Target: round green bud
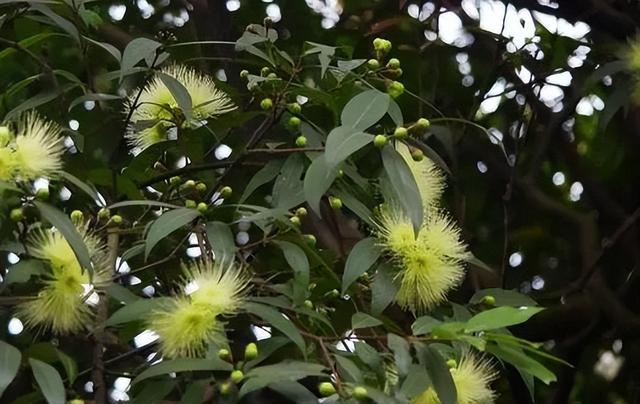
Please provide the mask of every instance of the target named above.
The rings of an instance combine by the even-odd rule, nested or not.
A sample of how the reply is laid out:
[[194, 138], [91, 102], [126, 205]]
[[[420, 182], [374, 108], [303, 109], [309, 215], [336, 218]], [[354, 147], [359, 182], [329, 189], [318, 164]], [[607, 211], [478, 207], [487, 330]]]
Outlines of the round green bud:
[[399, 69], [400, 67], [400, 63], [399, 59], [395, 58], [392, 58], [387, 62], [386, 67], [390, 69]]
[[308, 290], [312, 290], [316, 288], [317, 287], [317, 283], [313, 282], [309, 284], [308, 289]]
[[422, 150], [418, 149], [414, 149], [411, 153], [412, 159], [417, 162], [422, 161], [424, 158], [424, 154]]
[[490, 295], [488, 295], [483, 297], [482, 302], [483, 303], [488, 306], [493, 306], [496, 304], [496, 300], [494, 296]]
[[37, 190], [35, 195], [38, 200], [48, 200], [50, 195], [49, 188], [47, 187], [43, 188], [41, 188]]
[[227, 360], [231, 358], [231, 355], [229, 350], [222, 348], [224, 349], [219, 349], [218, 353], [218, 357], [223, 360]]
[[175, 186], [179, 185], [181, 181], [182, 181], [180, 176], [174, 176], [169, 179], [170, 185]]
[[258, 355], [258, 348], [256, 344], [254, 343], [248, 343], [245, 348], [244, 359], [247, 361], [255, 359]]
[[301, 120], [297, 117], [293, 116], [295, 117], [291, 117], [288, 122], [288, 125], [293, 128], [297, 128], [300, 126], [301, 122]]
[[24, 218], [24, 212], [22, 208], [15, 208], [10, 211], [10, 219], [15, 222], [19, 222], [23, 220]]
[[385, 43], [385, 40], [381, 38], [375, 38], [373, 41], [373, 45], [375, 50], [378, 51], [382, 51], [385, 46], [384, 41]]
[[305, 307], [309, 309], [313, 309], [314, 308], [314, 304], [310, 300], [306, 300], [303, 302]]
[[197, 209], [200, 213], [205, 214], [208, 210], [208, 206], [206, 203], [202, 202], [201, 202], [197, 204]]
[[452, 369], [457, 367], [457, 361], [454, 359], [450, 359], [446, 361], [447, 366]]
[[270, 110], [273, 106], [273, 101], [269, 98], [264, 98], [260, 103], [261, 110], [262, 109], [266, 111], [266, 110]]
[[339, 179], [344, 177], [344, 171], [341, 169], [339, 169], [336, 174], [336, 178], [338, 178]]
[[220, 191], [220, 193], [221, 197], [227, 199], [231, 197], [233, 193], [233, 191], [231, 187], [229, 186], [224, 186]]
[[207, 192], [206, 191], [207, 189], [207, 185], [205, 183], [201, 182], [200, 182], [196, 184], [196, 190], [201, 193]]
[[403, 70], [400, 68], [396, 69], [391, 69], [387, 70], [386, 75], [390, 78], [396, 79], [397, 78], [401, 77], [403, 73]]
[[295, 141], [296, 146], [301, 147], [305, 147], [307, 143], [307, 139], [306, 137], [301, 135], [302, 136], [298, 136]]
[[267, 78], [270, 79], [276, 79], [278, 78], [277, 74], [273, 73], [271, 73], [267, 75]]
[[75, 222], [82, 222], [84, 218], [84, 215], [82, 211], [78, 210], [73, 210], [70, 215], [71, 220]]
[[315, 246], [316, 242], [317, 241], [315, 236], [311, 234], [305, 234], [304, 237], [307, 243], [311, 246]]
[[185, 188], [195, 188], [196, 184], [197, 183], [193, 180], [187, 180], [184, 184]]
[[300, 226], [301, 222], [299, 217], [295, 216], [293, 216], [289, 218], [289, 221], [295, 226]]
[[242, 371], [240, 370], [235, 370], [231, 372], [230, 377], [231, 381], [237, 384], [238, 383], [243, 380], [244, 375]]
[[383, 148], [387, 143], [387, 137], [384, 135], [379, 134], [381, 135], [375, 135], [373, 142], [375, 147], [379, 148]]
[[295, 215], [299, 217], [305, 217], [308, 213], [306, 208], [302, 207], [301, 207], [296, 210]]
[[392, 98], [396, 98], [403, 94], [405, 89], [404, 85], [400, 82], [396, 81], [394, 81], [389, 84], [387, 88], [387, 92]]
[[327, 397], [332, 395], [336, 393], [336, 390], [333, 384], [329, 382], [323, 382], [318, 385], [319, 394], [320, 393], [323, 397]]
[[219, 389], [221, 395], [228, 395], [231, 393], [232, 387], [231, 383], [228, 382], [224, 382], [220, 384]]
[[113, 215], [110, 220], [111, 223], [115, 225], [119, 225], [122, 224], [123, 220], [121, 216], [119, 215]]
[[267, 67], [263, 67], [260, 72], [261, 76], [266, 76], [271, 72], [269, 68]]
[[378, 60], [374, 59], [369, 59], [367, 62], [367, 67], [372, 70], [378, 69], [380, 66], [380, 64]]
[[353, 397], [359, 400], [367, 399], [368, 395], [368, 391], [364, 387], [360, 386], [356, 386], [353, 390]]
[[420, 129], [426, 129], [430, 126], [430, 122], [428, 119], [424, 118], [419, 118], [415, 125]]
[[329, 199], [329, 203], [331, 207], [332, 208], [336, 210], [341, 209], [342, 207], [342, 202], [340, 198], [330, 196]]
[[107, 220], [110, 218], [111, 214], [109, 209], [107, 208], [101, 208], [98, 213], [98, 215], [97, 215], [100, 220]]
[[397, 127], [394, 132], [394, 137], [395, 137], [399, 139], [406, 139], [408, 136], [408, 131], [406, 128], [402, 127]]
[[301, 106], [299, 103], [295, 102], [293, 103], [288, 104], [288, 108], [290, 112], [294, 114], [298, 114], [301, 113]]
[[340, 296], [340, 292], [336, 289], [332, 289], [332, 290], [328, 292], [328, 296], [332, 298], [336, 298]]
[[186, 199], [188, 200], [185, 200], [184, 204], [186, 208], [195, 209], [197, 205], [195, 201], [190, 199]]
[[240, 77], [246, 79], [249, 75], [249, 71], [245, 69], [243, 69], [240, 73]]
[[259, 87], [257, 83], [255, 82], [251, 82], [247, 84], [247, 89], [250, 91], [256, 91], [258, 88]]

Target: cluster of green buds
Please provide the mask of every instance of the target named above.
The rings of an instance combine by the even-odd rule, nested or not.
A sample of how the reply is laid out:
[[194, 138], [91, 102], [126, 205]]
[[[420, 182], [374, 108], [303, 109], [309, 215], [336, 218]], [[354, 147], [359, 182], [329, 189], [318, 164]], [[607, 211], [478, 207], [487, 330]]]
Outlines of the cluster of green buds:
[[[336, 389], [333, 383], [329, 382], [321, 382], [318, 386], [318, 390], [321, 396], [326, 397], [331, 396], [337, 393]], [[368, 398], [368, 392], [366, 388], [362, 386], [356, 385], [350, 390], [350, 395], [357, 400], [364, 400]]]
[[[203, 182], [197, 182], [193, 179], [189, 179], [183, 182], [182, 178], [178, 176], [174, 176], [169, 179], [170, 186], [175, 189], [184, 200], [185, 207], [192, 209], [197, 209], [200, 213], [205, 214], [208, 210], [208, 204], [202, 200], [206, 197], [207, 185]], [[200, 202], [196, 202], [196, 200], [200, 200]]]
[[[381, 149], [386, 146], [390, 138], [400, 140], [405, 140], [411, 135], [420, 135], [429, 128], [430, 124], [429, 120], [425, 118], [420, 118], [413, 124], [407, 127], [401, 126], [395, 128], [392, 135], [380, 134], [374, 136], [373, 141], [374, 146]], [[418, 148], [411, 152], [415, 161], [421, 161], [424, 156]]]
[[386, 62], [385, 67], [381, 69], [383, 63], [392, 48], [392, 43], [388, 40], [380, 38], [375, 38], [373, 41], [373, 46], [375, 53], [375, 58], [367, 60], [367, 68], [380, 74], [385, 80], [386, 92], [393, 98], [397, 98], [404, 93], [404, 85], [396, 79], [402, 76], [403, 72], [401, 68], [400, 60], [396, 58], [391, 58]]
[[[258, 357], [258, 346], [254, 343], [250, 343], [245, 346], [244, 359], [235, 364], [234, 368], [229, 375], [229, 378], [218, 386], [219, 391], [221, 395], [229, 395], [234, 389], [234, 385], [241, 383], [244, 378], [243, 366], [248, 362]], [[221, 360], [229, 362], [234, 362], [230, 350], [223, 348], [218, 350], [218, 356]]]

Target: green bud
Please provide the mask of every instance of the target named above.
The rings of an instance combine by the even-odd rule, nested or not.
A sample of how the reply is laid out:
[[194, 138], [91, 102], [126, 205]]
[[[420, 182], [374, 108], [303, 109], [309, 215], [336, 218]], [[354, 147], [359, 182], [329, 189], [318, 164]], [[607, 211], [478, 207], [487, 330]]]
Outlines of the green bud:
[[197, 205], [195, 201], [190, 199], [186, 199], [184, 203], [186, 208], [195, 209]]
[[258, 88], [259, 87], [257, 83], [255, 82], [251, 82], [247, 84], [247, 89], [250, 91], [256, 91]]
[[270, 73], [270, 69], [267, 67], [263, 67], [260, 72], [261, 76], [265, 77], [266, 76]]
[[329, 203], [331, 207], [332, 208], [336, 210], [341, 209], [342, 207], [342, 203], [341, 199], [336, 197], [330, 196], [329, 199]]
[[23, 220], [24, 218], [24, 212], [22, 208], [15, 208], [10, 211], [10, 219], [15, 222], [19, 222]]
[[403, 94], [405, 89], [404, 85], [400, 82], [396, 81], [394, 81], [389, 84], [387, 88], [387, 92], [392, 98], [396, 98]]
[[426, 129], [430, 126], [430, 122], [428, 119], [424, 118], [420, 118], [415, 124], [417, 128], [422, 129]]
[[296, 210], [295, 215], [299, 217], [305, 217], [308, 213], [306, 209], [307, 208], [301, 207]]
[[172, 176], [169, 181], [171, 186], [176, 186], [180, 184], [182, 180], [180, 176]]
[[300, 114], [301, 112], [301, 106], [299, 103], [295, 102], [293, 103], [288, 104], [288, 108], [291, 113], [296, 114]]
[[36, 195], [35, 195], [38, 200], [48, 200], [50, 195], [49, 188], [47, 187], [43, 188], [41, 188], [36, 191]]
[[250, 343], [246, 345], [245, 350], [244, 357], [245, 361], [247, 361], [255, 359], [258, 355], [258, 348], [256, 344], [254, 343]]
[[293, 216], [289, 218], [289, 221], [295, 226], [300, 226], [301, 222], [299, 217], [295, 216]]
[[455, 359], [450, 359], [446, 361], [447, 366], [450, 368], [455, 368], [457, 367], [457, 363]]
[[329, 382], [323, 382], [318, 385], [319, 394], [320, 393], [323, 397], [327, 397], [332, 395], [336, 393], [336, 390], [333, 384]]
[[227, 199], [231, 197], [233, 193], [232, 188], [229, 186], [225, 186], [220, 190], [220, 194], [222, 198]]
[[276, 73], [269, 73], [267, 76], [268, 79], [277, 79], [278, 77]]
[[316, 242], [317, 241], [315, 236], [311, 234], [305, 234], [304, 237], [307, 243], [311, 246], [315, 246]]
[[399, 69], [400, 67], [400, 61], [396, 58], [392, 58], [387, 62], [386, 67], [390, 69]]
[[122, 217], [119, 215], [113, 215], [110, 220], [110, 223], [117, 226], [121, 225], [123, 221]]
[[307, 143], [307, 139], [306, 137], [301, 135], [302, 136], [298, 136], [295, 141], [296, 146], [301, 147], [305, 147]]
[[328, 297], [335, 298], [339, 297], [340, 296], [340, 292], [336, 289], [333, 289], [327, 293]]
[[200, 182], [196, 184], [196, 190], [201, 193], [207, 192], [206, 191], [207, 189], [207, 185], [205, 183], [201, 182]]
[[249, 75], [249, 71], [245, 69], [240, 72], [240, 77], [244, 79], [246, 79], [248, 76]]
[[422, 161], [424, 158], [424, 154], [422, 150], [418, 149], [414, 149], [411, 153], [412, 159], [417, 162]]
[[488, 296], [484, 296], [482, 300], [482, 303], [488, 306], [493, 306], [496, 304], [496, 300], [494, 296], [490, 295], [486, 295]]
[[364, 387], [360, 386], [356, 386], [353, 390], [353, 397], [359, 400], [367, 399], [368, 395], [368, 391]]
[[74, 222], [79, 223], [83, 221], [84, 217], [84, 215], [82, 211], [78, 210], [73, 210], [70, 215], [71, 220]]
[[262, 109], [266, 111], [266, 110], [270, 110], [273, 106], [273, 101], [269, 98], [264, 98], [260, 103], [261, 110]]
[[230, 359], [231, 355], [229, 350], [222, 348], [224, 349], [219, 349], [218, 353], [218, 357], [223, 360], [227, 360]]
[[197, 183], [193, 180], [188, 180], [184, 183], [184, 187], [187, 188], [191, 188], [189, 189], [195, 188], [196, 184]]
[[100, 220], [107, 220], [110, 218], [111, 214], [109, 209], [107, 208], [101, 208], [98, 213], [98, 215], [97, 215]]
[[406, 139], [408, 136], [408, 131], [406, 128], [402, 127], [397, 127], [394, 132], [394, 136], [399, 139]]
[[378, 69], [380, 66], [378, 60], [374, 59], [369, 59], [367, 62], [367, 67], [372, 70]]
[[376, 135], [374, 138], [373, 142], [375, 147], [379, 148], [383, 148], [387, 143], [387, 139], [385, 135]]
[[238, 383], [243, 380], [244, 375], [242, 371], [240, 370], [235, 370], [231, 372], [230, 377], [231, 381], [237, 384]]
[[314, 304], [310, 300], [306, 300], [303, 302], [305, 307], [309, 309], [313, 309], [314, 308]]
[[401, 77], [403, 73], [403, 70], [400, 68], [396, 69], [390, 69], [386, 71], [386, 76], [390, 78], [395, 79]]
[[297, 128], [300, 126], [301, 122], [301, 120], [297, 117], [293, 116], [295, 117], [291, 117], [288, 122], [288, 125], [293, 128]]
[[373, 41], [373, 45], [375, 50], [378, 51], [384, 51], [384, 50], [386, 46], [385, 42], [388, 42], [384, 39], [380, 38], [375, 38]]
[[344, 177], [344, 171], [341, 169], [339, 169], [336, 174], [336, 178], [338, 178], [339, 179]]
[[231, 393], [232, 387], [231, 383], [228, 382], [224, 382], [220, 384], [219, 389], [221, 395], [228, 395]]
[[201, 202], [197, 204], [197, 209], [200, 213], [204, 214], [207, 213], [208, 209], [208, 205], [206, 203], [202, 202]]

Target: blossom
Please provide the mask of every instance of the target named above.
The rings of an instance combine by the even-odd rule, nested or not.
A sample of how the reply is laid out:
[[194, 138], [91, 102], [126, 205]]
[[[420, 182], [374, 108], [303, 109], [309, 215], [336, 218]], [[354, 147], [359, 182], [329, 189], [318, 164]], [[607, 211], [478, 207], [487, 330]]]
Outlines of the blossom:
[[396, 148], [409, 167], [415, 179], [422, 201], [423, 207], [425, 211], [437, 204], [443, 192], [445, 186], [444, 181], [444, 176], [441, 170], [428, 158], [424, 158], [418, 162], [414, 160], [408, 147], [402, 143], [398, 143]]
[[189, 294], [193, 303], [218, 314], [234, 314], [241, 306], [248, 282], [248, 277], [243, 273], [244, 269], [231, 261], [219, 260], [214, 263], [208, 260], [193, 263], [183, 267], [186, 275], [187, 285], [190, 285], [194, 290]]
[[[490, 383], [496, 378], [496, 372], [494, 371], [490, 362], [473, 354], [469, 351], [464, 351], [459, 361], [456, 366], [450, 369], [451, 375], [456, 388], [457, 396], [457, 404], [489, 404], [495, 402], [496, 394], [490, 387]], [[430, 387], [411, 403], [413, 404], [441, 404], [434, 389]]]
[[[160, 75], [156, 75], [144, 88], [133, 91], [125, 106], [125, 113], [130, 114], [130, 124], [127, 135], [130, 145], [137, 149], [142, 150], [154, 144], [169, 139], [169, 127], [188, 127], [190, 123], [185, 120], [184, 112], [180, 108], [172, 93], [162, 80]], [[182, 84], [191, 98], [192, 106], [192, 119], [200, 121], [232, 111], [236, 108], [232, 101], [226, 93], [217, 88], [212, 78], [189, 67], [181, 65], [172, 65], [161, 70], [161, 73], [172, 77]], [[145, 126], [141, 130], [139, 126]]]

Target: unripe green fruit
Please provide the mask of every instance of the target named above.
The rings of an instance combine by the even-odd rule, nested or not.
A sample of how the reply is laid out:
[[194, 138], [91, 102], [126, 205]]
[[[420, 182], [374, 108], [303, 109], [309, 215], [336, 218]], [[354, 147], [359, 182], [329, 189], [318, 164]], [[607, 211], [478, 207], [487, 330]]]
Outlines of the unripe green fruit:
[[428, 119], [424, 118], [420, 118], [416, 123], [416, 126], [420, 129], [426, 129], [430, 126], [430, 122]]
[[336, 210], [337, 210], [342, 208], [342, 202], [340, 198], [334, 197], [329, 197], [329, 203], [331, 207], [332, 208]]
[[23, 220], [24, 218], [24, 212], [22, 208], [14, 208], [16, 209], [12, 209], [10, 213], [10, 219], [15, 222], [19, 222]]
[[208, 206], [206, 203], [202, 202], [201, 202], [197, 204], [197, 209], [200, 213], [205, 214], [208, 210]]
[[394, 132], [394, 136], [399, 139], [406, 139], [408, 136], [408, 131], [406, 128], [402, 127], [397, 127]]
[[374, 138], [373, 142], [375, 147], [379, 148], [383, 148], [387, 143], [387, 139], [385, 135], [376, 135]]
[[317, 241], [315, 236], [311, 234], [308, 234], [304, 236], [305, 239], [310, 246], [315, 246], [315, 245]]
[[446, 361], [447, 366], [450, 368], [455, 368], [457, 367], [457, 363], [455, 359], [450, 359]]
[[122, 224], [123, 220], [121, 216], [119, 215], [113, 215], [110, 220], [111, 223], [115, 225], [119, 225]]
[[170, 185], [175, 186], [179, 185], [181, 181], [182, 181], [180, 176], [174, 176], [169, 179]]
[[232, 387], [231, 383], [227, 382], [220, 383], [219, 390], [222, 395], [227, 395], [231, 393]]
[[295, 141], [296, 146], [301, 147], [305, 147], [307, 143], [307, 138], [304, 136], [298, 136]]
[[301, 120], [297, 117], [293, 116], [295, 117], [291, 117], [288, 122], [289, 126], [293, 128], [297, 128], [300, 126], [301, 122]]
[[201, 193], [202, 193], [206, 192], [207, 188], [207, 185], [205, 183], [199, 182], [196, 186], [196, 190]]
[[240, 370], [234, 370], [233, 372], [232, 370], [230, 377], [233, 382], [237, 384], [238, 383], [242, 380], [244, 375], [242, 371]]
[[295, 226], [300, 226], [301, 222], [299, 217], [295, 216], [293, 216], [289, 218], [289, 221]]
[[218, 351], [218, 357], [223, 360], [227, 360], [230, 359], [230, 351], [226, 349], [223, 348]]
[[270, 69], [267, 67], [263, 67], [260, 73], [262, 77], [266, 76], [270, 73]]
[[101, 208], [98, 213], [98, 218], [101, 220], [107, 220], [110, 218], [111, 214], [109, 209], [107, 208]]
[[295, 215], [299, 217], [305, 217], [308, 213], [306, 209], [307, 208], [301, 207], [296, 210]]
[[353, 391], [353, 397], [359, 400], [362, 400], [368, 397], [368, 392], [365, 387], [360, 386], [356, 386]]
[[242, 70], [240, 73], [240, 77], [243, 78], [247, 78], [249, 74], [249, 71], [247, 70]]
[[256, 344], [254, 343], [249, 343], [245, 348], [244, 359], [247, 361], [255, 359], [258, 355], [258, 348]]
[[84, 219], [84, 215], [82, 211], [78, 210], [73, 210], [70, 215], [71, 220], [75, 222], [80, 222]]
[[411, 152], [412, 159], [417, 162], [421, 161], [424, 159], [424, 155], [423, 151], [419, 149], [416, 149]]
[[299, 114], [301, 111], [301, 106], [299, 103], [295, 102], [294, 103], [290, 103], [288, 106], [289, 111], [294, 114]]
[[396, 98], [403, 94], [405, 89], [404, 85], [400, 82], [396, 81], [394, 81], [389, 84], [387, 88], [387, 92], [392, 98]]
[[261, 110], [262, 109], [266, 111], [266, 110], [270, 110], [273, 106], [273, 101], [269, 98], [264, 98], [260, 103]]
[[400, 67], [400, 61], [396, 58], [392, 58], [387, 62], [386, 67], [390, 69], [399, 69]]
[[36, 195], [35, 195], [38, 200], [48, 200], [50, 195], [50, 193], [48, 187], [44, 187], [46, 188], [41, 188], [36, 191]]
[[228, 186], [224, 186], [220, 191], [221, 197], [227, 199], [231, 197], [233, 193], [232, 188]]
[[378, 69], [380, 66], [378, 60], [374, 59], [369, 59], [367, 62], [367, 67], [372, 70]]
[[195, 201], [190, 199], [186, 199], [184, 203], [186, 208], [195, 209], [196, 207], [197, 206]]
[[195, 188], [196, 184], [197, 183], [193, 180], [187, 180], [184, 184], [185, 188]]
[[488, 306], [493, 306], [496, 304], [496, 300], [494, 296], [490, 295], [488, 295], [483, 297], [482, 302], [483, 303]]
[[319, 394], [320, 393], [323, 397], [327, 397], [332, 395], [336, 393], [336, 390], [333, 384], [329, 382], [323, 382], [318, 385]]
[[310, 300], [305, 300], [304, 302], [304, 306], [309, 309], [313, 309], [314, 305]]

